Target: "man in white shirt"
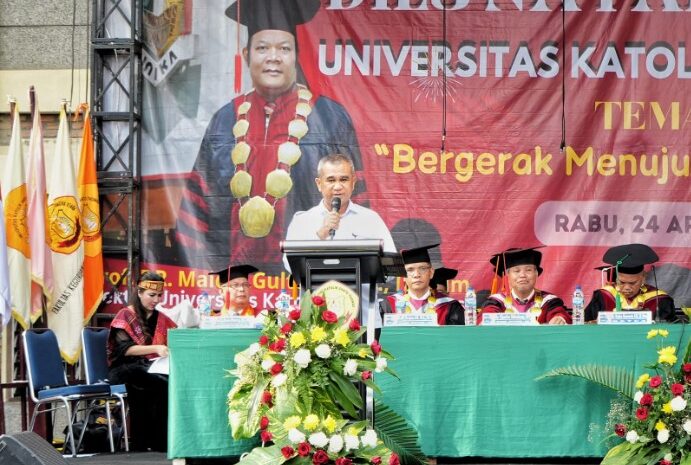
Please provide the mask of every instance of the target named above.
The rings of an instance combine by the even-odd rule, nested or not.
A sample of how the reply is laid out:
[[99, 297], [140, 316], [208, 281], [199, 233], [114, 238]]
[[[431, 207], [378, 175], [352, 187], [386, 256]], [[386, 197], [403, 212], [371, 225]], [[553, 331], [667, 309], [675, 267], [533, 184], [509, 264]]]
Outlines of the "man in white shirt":
[[[287, 231], [286, 240], [311, 240], [350, 239], [383, 239], [383, 251], [388, 252], [396, 252], [396, 248], [389, 230], [379, 215], [371, 209], [358, 205], [350, 200], [357, 180], [352, 160], [347, 156], [340, 154], [332, 154], [320, 159], [318, 166], [318, 176], [315, 180], [318, 189], [322, 196], [322, 201], [317, 205], [309, 210], [295, 213]], [[332, 207], [334, 198], [340, 198], [340, 208], [337, 212]]]

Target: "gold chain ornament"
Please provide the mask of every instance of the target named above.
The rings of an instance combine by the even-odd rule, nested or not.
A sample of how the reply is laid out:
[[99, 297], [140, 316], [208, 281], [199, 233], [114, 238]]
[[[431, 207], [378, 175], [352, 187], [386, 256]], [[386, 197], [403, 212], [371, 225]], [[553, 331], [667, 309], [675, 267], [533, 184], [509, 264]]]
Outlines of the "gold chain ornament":
[[[252, 149], [246, 140], [250, 125], [247, 116], [251, 106], [250, 102], [244, 101], [237, 109], [236, 122], [232, 129], [236, 144], [231, 153], [231, 160], [235, 168], [235, 173], [230, 181], [230, 188], [232, 195], [240, 202], [239, 219], [243, 234], [249, 237], [258, 238], [267, 236], [271, 230], [275, 219], [275, 205], [278, 200], [286, 196], [294, 186], [289, 171], [280, 165], [294, 166], [301, 157], [299, 142], [307, 133], [309, 129], [306, 120], [312, 110], [311, 102], [312, 94], [305, 86], [298, 84], [298, 100], [295, 110], [295, 118], [288, 124], [288, 140], [279, 146], [277, 152], [278, 167], [267, 174], [265, 182], [265, 192], [263, 196], [254, 196], [244, 202], [242, 201], [250, 196], [252, 185], [252, 176], [246, 171], [246, 165]], [[273, 205], [266, 200], [268, 194], [275, 199]]]

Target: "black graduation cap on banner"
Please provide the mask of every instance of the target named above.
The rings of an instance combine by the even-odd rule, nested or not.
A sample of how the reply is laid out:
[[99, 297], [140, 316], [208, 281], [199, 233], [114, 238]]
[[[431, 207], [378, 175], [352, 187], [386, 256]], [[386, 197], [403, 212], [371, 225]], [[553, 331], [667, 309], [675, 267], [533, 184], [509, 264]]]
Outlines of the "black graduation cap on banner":
[[435, 288], [439, 284], [446, 285], [448, 280], [455, 278], [458, 274], [458, 270], [448, 268], [444, 267], [439, 268], [435, 269], [433, 277], [430, 283], [430, 287]]
[[435, 247], [439, 246], [439, 242], [435, 244], [430, 245], [404, 250], [400, 252], [403, 259], [404, 264], [417, 263], [426, 262], [431, 263], [430, 256], [428, 250]]
[[248, 27], [248, 37], [252, 37], [258, 31], [269, 29], [286, 31], [296, 36], [296, 26], [310, 21], [320, 8], [320, 0], [237, 0], [226, 9], [225, 14], [230, 18]]
[[526, 248], [510, 248], [491, 257], [490, 262], [495, 268], [496, 272], [499, 276], [504, 276], [506, 269], [520, 265], [535, 265], [539, 276], [543, 270], [540, 266], [542, 255], [542, 253], [535, 249], [543, 247], [538, 245], [538, 247]]
[[220, 284], [222, 285], [228, 282], [233, 279], [240, 277], [248, 278], [249, 274], [260, 271], [257, 268], [251, 265], [242, 264], [234, 266], [217, 271], [208, 273], [211, 275], [219, 275]]
[[630, 274], [637, 274], [643, 271], [645, 265], [657, 262], [659, 258], [652, 248], [644, 244], [635, 243], [612, 247], [607, 250], [603, 257], [603, 261], [617, 267], [619, 273]]

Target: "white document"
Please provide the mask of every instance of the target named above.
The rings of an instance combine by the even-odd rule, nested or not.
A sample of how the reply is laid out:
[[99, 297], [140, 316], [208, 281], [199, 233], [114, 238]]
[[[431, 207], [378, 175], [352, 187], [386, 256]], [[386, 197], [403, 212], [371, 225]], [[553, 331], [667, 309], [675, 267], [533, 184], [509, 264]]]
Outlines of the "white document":
[[531, 314], [527, 313], [484, 313], [482, 319], [482, 326], [529, 326], [538, 324]]
[[651, 311], [600, 311], [598, 314], [597, 323], [600, 324], [627, 325], [648, 325], [653, 323]]
[[402, 326], [406, 327], [427, 326], [439, 326], [436, 313], [404, 313], [400, 314], [394, 313], [386, 313], [384, 316], [384, 326]]
[[153, 359], [153, 362], [149, 368], [147, 372], [154, 374], [160, 374], [169, 375], [169, 356], [164, 356], [166, 357], [161, 357]]

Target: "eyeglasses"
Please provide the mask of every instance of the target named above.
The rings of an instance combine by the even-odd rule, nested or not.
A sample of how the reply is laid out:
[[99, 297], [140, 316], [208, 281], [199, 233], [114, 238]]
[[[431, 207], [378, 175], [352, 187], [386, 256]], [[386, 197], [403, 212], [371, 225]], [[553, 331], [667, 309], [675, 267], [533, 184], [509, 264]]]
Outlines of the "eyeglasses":
[[243, 282], [245, 283], [238, 283], [228, 284], [227, 287], [236, 291], [242, 289], [247, 290], [252, 286], [247, 282]]
[[411, 268], [407, 268], [405, 269], [406, 273], [409, 277], [418, 274], [422, 275], [430, 271], [431, 270], [431, 266], [419, 266], [421, 267]]

